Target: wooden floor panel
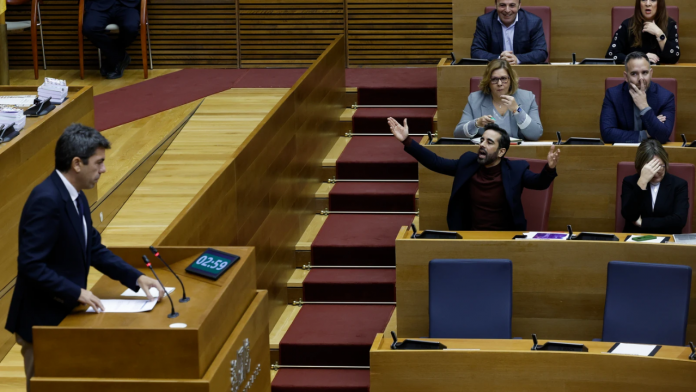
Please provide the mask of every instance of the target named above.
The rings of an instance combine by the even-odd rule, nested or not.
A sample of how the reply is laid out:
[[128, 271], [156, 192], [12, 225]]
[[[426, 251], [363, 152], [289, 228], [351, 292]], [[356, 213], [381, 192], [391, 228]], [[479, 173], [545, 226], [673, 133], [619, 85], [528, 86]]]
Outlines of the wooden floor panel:
[[286, 89], [231, 89], [207, 98], [131, 197], [102, 234], [104, 244], [111, 246], [150, 246], [218, 169], [228, 160], [249, 134], [286, 92]]

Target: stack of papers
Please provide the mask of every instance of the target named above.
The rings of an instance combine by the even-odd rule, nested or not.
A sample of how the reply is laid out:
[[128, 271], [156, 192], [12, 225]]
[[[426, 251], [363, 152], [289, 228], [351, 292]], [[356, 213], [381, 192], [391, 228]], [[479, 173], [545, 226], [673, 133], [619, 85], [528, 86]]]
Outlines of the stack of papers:
[[14, 95], [10, 96], [0, 96], [0, 105], [8, 105], [22, 107], [29, 107], [33, 105], [35, 100], [37, 96], [35, 95]]
[[[145, 312], [153, 309], [158, 301], [138, 300], [110, 300], [101, 300], [101, 302], [104, 307], [104, 313], [132, 313]], [[96, 312], [93, 307], [89, 307], [86, 312], [92, 313]]]
[[65, 80], [50, 78], [46, 77], [44, 83], [38, 89], [39, 99], [43, 101], [50, 98], [52, 104], [60, 104], [64, 102], [67, 97], [68, 89], [67, 85]]
[[15, 108], [6, 107], [1, 109], [0, 110], [0, 128], [1, 126], [0, 135], [7, 129], [12, 126], [14, 126], [14, 131], [20, 132], [26, 125], [26, 117], [21, 109]]
[[[141, 297], [145, 298], [146, 296], [144, 291], [141, 287], [137, 293], [133, 291], [130, 289], [128, 289], [121, 294], [121, 296], [128, 297]], [[151, 286], [150, 291], [150, 292], [153, 297], [158, 297], [159, 293], [157, 289]], [[165, 287], [166, 293], [171, 294], [175, 289], [174, 287]]]

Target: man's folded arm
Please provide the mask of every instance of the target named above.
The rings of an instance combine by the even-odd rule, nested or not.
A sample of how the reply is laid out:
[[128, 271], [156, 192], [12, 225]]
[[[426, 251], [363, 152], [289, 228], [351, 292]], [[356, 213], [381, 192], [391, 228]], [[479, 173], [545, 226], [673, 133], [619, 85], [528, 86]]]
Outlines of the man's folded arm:
[[500, 57], [500, 53], [492, 53], [487, 51], [488, 45], [488, 40], [490, 40], [490, 36], [487, 32], [481, 17], [478, 17], [476, 24], [476, 29], [472, 43], [471, 50], [471, 58], [478, 59], [492, 60], [496, 59]]
[[531, 32], [531, 50], [527, 53], [519, 54], [515, 53], [519, 63], [522, 64], [540, 64], [546, 62], [548, 55], [548, 51], [543, 28], [543, 24], [540, 20]]
[[641, 133], [631, 130], [626, 130], [619, 128], [618, 119], [614, 106], [608, 91], [607, 91], [603, 102], [600, 120], [600, 128], [602, 139], [605, 143], [637, 143], [641, 141]]
[[[641, 113], [641, 118], [646, 129], [649, 135], [662, 143], [668, 142], [674, 126], [675, 110], [674, 97], [673, 94], [665, 105], [664, 109], [661, 113], [657, 113], [651, 108]], [[656, 117], [660, 114], [666, 116], [666, 121], [663, 123]]]

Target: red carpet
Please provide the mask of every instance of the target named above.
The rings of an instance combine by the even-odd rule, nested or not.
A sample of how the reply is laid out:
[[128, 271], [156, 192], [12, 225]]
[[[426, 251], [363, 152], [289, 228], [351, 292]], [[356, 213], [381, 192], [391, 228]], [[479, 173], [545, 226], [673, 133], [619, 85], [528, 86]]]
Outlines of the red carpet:
[[[392, 136], [354, 136], [348, 144], [338, 159], [336, 165], [336, 177], [340, 179], [418, 179], [418, 164], [416, 160], [404, 151], [402, 143]], [[420, 137], [413, 140], [420, 141]]]
[[396, 302], [395, 293], [396, 273], [395, 269], [312, 269], [303, 282], [303, 300], [307, 301], [328, 302]]
[[335, 391], [342, 392], [369, 392], [370, 371], [361, 369], [280, 369], [272, 382], [272, 390], [275, 392], [331, 392]]
[[305, 70], [253, 69], [185, 69], [99, 95], [94, 98], [95, 126], [99, 131], [105, 130], [192, 102], [199, 99], [233, 88], [290, 88]]
[[436, 108], [358, 108], [352, 118], [352, 132], [357, 134], [362, 133], [382, 133], [391, 134], [387, 119], [388, 117], [392, 117], [403, 124], [404, 118], [408, 119], [409, 132], [413, 134], [424, 134], [428, 131], [433, 131], [433, 118], [436, 113]]
[[364, 87], [375, 88], [437, 88], [437, 67], [431, 67], [429, 68], [354, 68], [346, 69], [346, 86], [362, 88]]
[[369, 350], [377, 333], [383, 332], [395, 307], [390, 305], [304, 305], [280, 343], [280, 365], [369, 366]]
[[401, 226], [409, 226], [413, 220], [414, 215], [391, 215], [333, 214], [327, 218], [311, 246], [312, 256], [312, 265], [339, 266], [395, 266], [395, 241]]
[[[96, 96], [94, 100], [95, 120], [95, 128], [101, 131], [108, 129], [182, 105], [231, 88], [290, 88], [304, 73], [306, 69], [185, 69]], [[350, 87], [436, 87], [436, 68], [392, 68], [388, 69], [346, 69], [346, 85]]]
[[329, 193], [329, 209], [332, 211], [364, 211], [387, 212], [412, 212], [416, 211], [415, 195], [418, 189], [418, 183], [357, 182], [337, 182]]

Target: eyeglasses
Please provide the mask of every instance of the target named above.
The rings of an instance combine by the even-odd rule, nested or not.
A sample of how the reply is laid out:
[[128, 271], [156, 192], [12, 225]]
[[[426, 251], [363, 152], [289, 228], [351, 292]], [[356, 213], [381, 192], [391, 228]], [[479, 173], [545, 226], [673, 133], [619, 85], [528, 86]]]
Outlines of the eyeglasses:
[[510, 80], [510, 78], [508, 77], [503, 77], [499, 78], [491, 78], [491, 83], [494, 84], [500, 84], [498, 83], [507, 84]]

